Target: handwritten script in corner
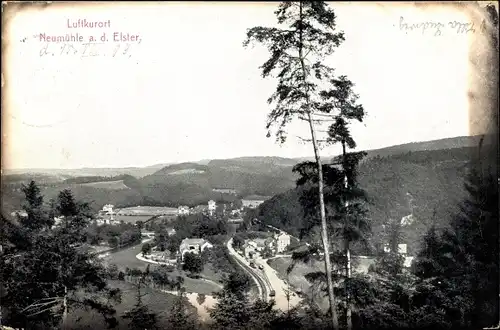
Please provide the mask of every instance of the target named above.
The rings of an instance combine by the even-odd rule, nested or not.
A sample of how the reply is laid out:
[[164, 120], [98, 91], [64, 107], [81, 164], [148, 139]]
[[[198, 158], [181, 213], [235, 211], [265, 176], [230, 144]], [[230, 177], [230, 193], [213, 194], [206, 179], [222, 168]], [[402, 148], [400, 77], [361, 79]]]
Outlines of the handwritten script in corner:
[[423, 35], [444, 36], [442, 35], [457, 34], [484, 33], [486, 26], [484, 19], [479, 27], [473, 22], [466, 22], [453, 20], [447, 21], [435, 21], [431, 20], [427, 21], [421, 21], [411, 22], [403, 17], [402, 15], [399, 20], [399, 30], [406, 33], [415, 32], [419, 32]]

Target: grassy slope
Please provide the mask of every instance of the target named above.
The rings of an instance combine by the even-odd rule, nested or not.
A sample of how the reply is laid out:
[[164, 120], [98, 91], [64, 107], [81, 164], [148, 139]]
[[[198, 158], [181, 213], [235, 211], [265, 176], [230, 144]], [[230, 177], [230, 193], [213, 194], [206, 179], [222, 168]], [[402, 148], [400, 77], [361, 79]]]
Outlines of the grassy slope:
[[99, 188], [111, 190], [115, 190], [130, 189], [130, 187], [126, 186], [123, 181], [124, 180], [116, 180], [118, 181], [98, 182], [94, 182], [90, 183], [82, 184], [82, 186], [87, 186], [95, 188]]

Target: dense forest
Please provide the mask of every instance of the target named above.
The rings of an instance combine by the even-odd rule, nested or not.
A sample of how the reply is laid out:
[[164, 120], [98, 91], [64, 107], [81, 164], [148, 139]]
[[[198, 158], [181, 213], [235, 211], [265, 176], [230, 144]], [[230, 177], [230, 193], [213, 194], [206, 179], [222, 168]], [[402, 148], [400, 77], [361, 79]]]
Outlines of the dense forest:
[[[478, 149], [473, 147], [444, 150], [410, 152], [383, 157], [374, 157], [362, 163], [359, 168], [359, 184], [367, 193], [368, 198], [367, 206], [373, 232], [372, 237], [375, 246], [383, 225], [391, 219], [399, 219], [412, 213], [415, 220], [411, 225], [404, 228], [404, 235], [411, 252], [418, 251], [421, 236], [434, 220], [439, 228], [445, 228], [448, 224], [449, 216], [458, 210], [460, 201], [465, 197], [464, 180], [472, 156], [477, 154]], [[257, 211], [246, 217], [256, 216], [265, 223], [281, 228], [296, 236], [300, 236], [304, 223], [305, 218], [299, 200], [303, 187], [297, 187], [274, 197], [260, 205]]]

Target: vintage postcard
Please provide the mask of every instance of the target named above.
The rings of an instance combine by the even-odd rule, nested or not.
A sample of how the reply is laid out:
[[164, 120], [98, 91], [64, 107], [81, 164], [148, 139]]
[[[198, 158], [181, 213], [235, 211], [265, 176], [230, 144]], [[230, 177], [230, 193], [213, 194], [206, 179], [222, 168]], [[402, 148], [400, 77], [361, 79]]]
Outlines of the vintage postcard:
[[499, 325], [498, 162], [498, 2], [325, 2], [319, 1], [241, 2], [34, 2], [6, 1], [2, 3], [2, 50], [1, 239], [0, 326], [4, 329], [249, 329], [493, 329]]

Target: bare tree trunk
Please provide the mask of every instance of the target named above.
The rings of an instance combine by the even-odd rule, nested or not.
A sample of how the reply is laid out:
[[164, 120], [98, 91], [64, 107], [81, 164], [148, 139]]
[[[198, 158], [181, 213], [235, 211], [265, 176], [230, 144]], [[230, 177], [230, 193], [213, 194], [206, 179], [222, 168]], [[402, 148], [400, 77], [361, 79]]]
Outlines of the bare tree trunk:
[[351, 259], [349, 242], [350, 241], [346, 240], [346, 292], [346, 317], [347, 329], [350, 330], [352, 329], [352, 313], [351, 306], [350, 302], [349, 283], [351, 276]]
[[[320, 210], [321, 224], [322, 229], [321, 232], [324, 252], [325, 274], [326, 274], [329, 300], [333, 330], [338, 329], [338, 320], [335, 302], [335, 298], [333, 289], [332, 270], [330, 256], [330, 249], [328, 235], [324, 197], [324, 186], [322, 166], [321, 158], [320, 158], [314, 125], [311, 113], [309, 95], [307, 88], [305, 84], [306, 89], [307, 103], [308, 108], [307, 111], [307, 117], [310, 129], [315, 158], [318, 169], [318, 186]], [[301, 64], [303, 76], [304, 84], [306, 83], [306, 72], [303, 53], [303, 35], [302, 31], [303, 9], [302, 1], [299, 2], [300, 20], [300, 29], [299, 56]]]
[[308, 116], [316, 162], [318, 166], [318, 175], [319, 181], [318, 185], [321, 223], [321, 235], [323, 244], [324, 254], [325, 271], [327, 279], [327, 284], [333, 329], [338, 329], [338, 320], [335, 303], [335, 298], [333, 290], [332, 270], [330, 256], [330, 246], [328, 236], [324, 198], [324, 187], [322, 165], [321, 159], [319, 155], [316, 139], [316, 136], [312, 120], [310, 113]]
[[62, 329], [65, 330], [68, 328], [67, 325], [68, 310], [67, 299], [67, 288], [68, 287], [64, 286], [64, 291], [63, 304], [63, 308], [62, 325]]
[[[350, 287], [349, 287], [351, 276], [351, 263], [350, 246], [350, 242], [348, 237], [344, 237], [344, 243], [346, 260], [345, 271], [346, 278], [345, 279], [346, 301], [346, 319], [347, 329], [350, 330], [352, 329], [352, 312], [350, 302]], [[344, 178], [344, 185], [347, 190], [348, 187], [348, 179], [346, 171], [347, 166], [346, 151], [345, 141], [342, 141], [343, 162]], [[344, 229], [344, 233], [349, 225], [348, 220], [348, 216], [349, 215], [345, 214]], [[349, 205], [348, 199], [344, 196], [345, 200], [344, 200], [346, 211]]]

